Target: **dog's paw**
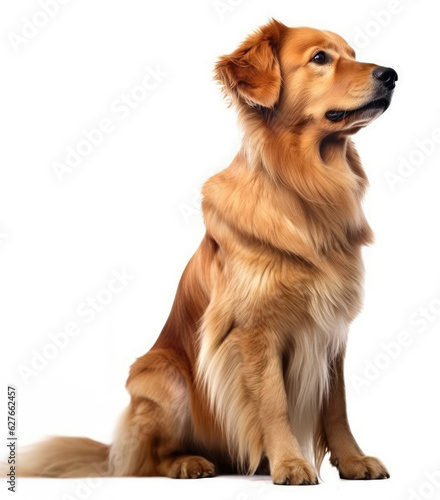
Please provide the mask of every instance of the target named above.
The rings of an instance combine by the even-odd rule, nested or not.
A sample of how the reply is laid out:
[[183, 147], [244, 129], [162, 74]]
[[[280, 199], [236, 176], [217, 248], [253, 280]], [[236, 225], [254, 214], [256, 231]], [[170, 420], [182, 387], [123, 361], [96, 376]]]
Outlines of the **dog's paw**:
[[175, 459], [168, 473], [169, 477], [181, 479], [195, 479], [209, 477], [213, 477], [215, 474], [215, 467], [212, 463], [200, 456], [182, 456]]
[[384, 465], [376, 458], [367, 456], [353, 456], [346, 459], [338, 461], [336, 465], [339, 470], [339, 474], [342, 479], [359, 480], [386, 479], [390, 477], [390, 475]]
[[309, 462], [303, 459], [291, 459], [282, 461], [274, 466], [272, 472], [272, 476], [274, 484], [281, 485], [313, 485], [318, 484], [318, 479], [314, 469]]

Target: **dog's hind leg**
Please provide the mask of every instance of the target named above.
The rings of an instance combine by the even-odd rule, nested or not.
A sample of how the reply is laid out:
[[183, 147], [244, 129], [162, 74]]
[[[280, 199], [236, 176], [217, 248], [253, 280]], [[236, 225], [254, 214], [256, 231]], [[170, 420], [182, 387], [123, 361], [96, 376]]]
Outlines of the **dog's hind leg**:
[[186, 453], [192, 432], [187, 383], [171, 353], [163, 349], [154, 349], [133, 364], [127, 384], [127, 388], [131, 395], [131, 402], [121, 419], [114, 442], [110, 449], [110, 475], [115, 476], [165, 476], [179, 478], [197, 478], [215, 475], [215, 468], [213, 464], [202, 457]]

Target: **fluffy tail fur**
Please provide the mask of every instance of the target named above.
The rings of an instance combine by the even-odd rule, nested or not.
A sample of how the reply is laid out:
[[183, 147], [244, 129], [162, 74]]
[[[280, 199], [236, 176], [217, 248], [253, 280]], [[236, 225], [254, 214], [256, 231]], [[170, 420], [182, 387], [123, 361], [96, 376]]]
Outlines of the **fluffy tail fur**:
[[50, 477], [65, 478], [110, 476], [108, 456], [109, 446], [87, 438], [65, 437], [55, 437], [20, 450], [17, 455], [17, 477]]

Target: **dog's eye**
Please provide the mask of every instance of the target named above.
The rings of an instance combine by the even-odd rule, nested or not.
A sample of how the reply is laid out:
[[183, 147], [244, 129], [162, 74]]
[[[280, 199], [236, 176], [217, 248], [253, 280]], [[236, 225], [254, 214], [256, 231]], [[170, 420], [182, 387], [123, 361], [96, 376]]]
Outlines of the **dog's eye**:
[[311, 61], [312, 62], [322, 65], [327, 63], [331, 62], [331, 58], [330, 57], [327, 53], [323, 51], [319, 51], [319, 52], [315, 54]]

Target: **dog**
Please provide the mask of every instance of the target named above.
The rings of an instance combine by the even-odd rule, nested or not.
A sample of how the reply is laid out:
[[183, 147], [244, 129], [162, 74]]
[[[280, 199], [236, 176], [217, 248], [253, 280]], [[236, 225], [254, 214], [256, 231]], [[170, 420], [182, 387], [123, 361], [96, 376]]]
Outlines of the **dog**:
[[204, 185], [202, 207], [207, 232], [183, 273], [169, 317], [153, 348], [132, 365], [126, 387], [132, 399], [118, 426], [114, 442], [109, 446], [84, 438], [55, 438], [34, 446], [18, 458], [18, 476], [70, 477], [93, 476], [165, 476], [175, 478], [202, 478], [219, 474], [269, 472], [275, 484], [306, 485], [318, 483], [320, 466], [327, 453], [343, 479], [385, 479], [390, 475], [380, 460], [365, 455], [351, 433], [347, 417], [343, 365], [349, 326], [361, 309], [363, 270], [361, 248], [374, 240], [360, 204], [368, 183], [351, 136], [381, 115], [390, 104], [398, 74], [393, 69], [356, 61], [354, 50], [337, 34], [309, 28], [290, 28], [273, 19], [246, 39], [232, 54], [219, 58], [214, 76], [238, 113], [244, 136], [241, 148], [229, 167], [209, 179]]

